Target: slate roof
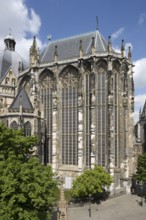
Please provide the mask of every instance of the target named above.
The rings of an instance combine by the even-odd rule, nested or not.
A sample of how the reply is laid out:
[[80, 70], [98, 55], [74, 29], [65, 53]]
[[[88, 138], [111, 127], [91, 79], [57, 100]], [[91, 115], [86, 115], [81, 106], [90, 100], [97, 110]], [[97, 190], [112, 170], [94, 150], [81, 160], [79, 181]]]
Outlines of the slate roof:
[[71, 58], [75, 58], [79, 57], [79, 54], [80, 40], [82, 40], [83, 55], [87, 55], [91, 53], [92, 36], [93, 38], [94, 36], [95, 48], [95, 53], [98, 52], [106, 52], [107, 50], [107, 43], [103, 37], [97, 29], [96, 31], [68, 38], [50, 42], [49, 43], [46, 48], [41, 55], [41, 63], [46, 63], [55, 61], [54, 60], [55, 45], [56, 47], [57, 45], [58, 56], [58, 60], [60, 61], [65, 60]]
[[29, 98], [24, 88], [22, 87], [15, 98], [11, 104], [9, 108], [9, 110], [19, 110], [20, 104], [20, 96], [22, 100], [22, 109], [25, 110], [31, 110], [32, 112], [33, 108], [33, 107]]
[[18, 72], [19, 62], [21, 62], [22, 68], [22, 70], [26, 68], [27, 68], [27, 64], [26, 63], [22, 58], [16, 51], [12, 51], [8, 49], [6, 49], [0, 53], [0, 79], [2, 79], [7, 71], [11, 67], [14, 72], [16, 75], [17, 78], [19, 74]]

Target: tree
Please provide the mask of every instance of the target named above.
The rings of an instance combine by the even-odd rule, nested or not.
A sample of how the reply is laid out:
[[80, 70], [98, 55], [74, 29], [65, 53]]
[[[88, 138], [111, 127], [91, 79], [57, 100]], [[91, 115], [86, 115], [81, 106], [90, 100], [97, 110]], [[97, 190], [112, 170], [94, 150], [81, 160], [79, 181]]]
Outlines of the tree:
[[99, 193], [101, 193], [105, 192], [107, 187], [112, 183], [112, 179], [110, 175], [105, 171], [103, 167], [95, 165], [94, 169], [90, 170], [89, 169], [84, 171], [85, 172], [78, 177], [77, 177], [73, 183], [72, 192], [72, 196], [76, 198], [80, 198], [87, 197], [91, 196], [92, 198], [96, 198]]
[[140, 181], [142, 181], [146, 182], [146, 154], [142, 154], [144, 155], [140, 155], [138, 159], [137, 171], [135, 177], [134, 178]]
[[24, 137], [22, 131], [16, 131], [6, 127], [0, 124], [0, 220], [11, 220], [15, 219], [24, 220], [30, 220], [49, 219], [53, 210], [53, 205], [56, 200], [55, 196], [55, 192], [57, 188], [57, 184], [53, 177], [54, 177], [51, 167], [42, 165], [37, 157], [32, 155], [33, 151], [33, 147], [36, 146], [37, 141], [37, 137]]

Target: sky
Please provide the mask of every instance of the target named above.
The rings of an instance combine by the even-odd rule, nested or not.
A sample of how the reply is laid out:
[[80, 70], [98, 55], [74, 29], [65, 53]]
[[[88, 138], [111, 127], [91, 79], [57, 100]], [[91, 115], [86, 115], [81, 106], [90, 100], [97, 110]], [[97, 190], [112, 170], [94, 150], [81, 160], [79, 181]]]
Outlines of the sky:
[[29, 53], [29, 49], [32, 44], [33, 35], [37, 37], [37, 43], [41, 52], [48, 43], [48, 36], [51, 36], [52, 41], [57, 39], [64, 38], [89, 32], [96, 30], [97, 23], [96, 20], [96, 16], [98, 16], [98, 27], [100, 32], [107, 41], [109, 35], [111, 36], [113, 48], [117, 51], [120, 51], [122, 38], [123, 40], [124, 38], [126, 50], [130, 45], [132, 49], [132, 61], [135, 66], [133, 69], [134, 73], [135, 95], [135, 114], [134, 112], [135, 122], [138, 120], [138, 112], [143, 106], [146, 99], [146, 0], [103, 0], [29, 0], [0, 0], [0, 50], [4, 50], [4, 38], [11, 33], [14, 37], [16, 41], [16, 49], [27, 61]]

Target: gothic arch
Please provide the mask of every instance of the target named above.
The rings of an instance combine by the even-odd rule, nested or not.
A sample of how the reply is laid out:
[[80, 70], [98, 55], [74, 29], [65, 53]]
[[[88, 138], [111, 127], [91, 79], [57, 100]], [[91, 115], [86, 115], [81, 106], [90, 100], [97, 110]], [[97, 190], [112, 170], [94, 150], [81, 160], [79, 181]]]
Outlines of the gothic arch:
[[97, 153], [98, 151], [97, 161], [98, 165], [102, 166], [106, 166], [106, 157], [107, 145], [106, 141], [107, 141], [105, 137], [106, 137], [107, 127], [106, 119], [107, 113], [107, 84], [106, 82], [108, 70], [107, 69], [107, 61], [103, 60], [105, 59], [99, 59], [96, 64], [97, 68], [96, 77], [96, 100], [97, 106], [96, 111], [97, 119], [96, 123], [97, 141]]
[[107, 61], [103, 60], [105, 59], [101, 59], [97, 61], [96, 64], [98, 72], [102, 73], [103, 72], [107, 72]]
[[24, 125], [24, 135], [27, 136], [31, 136], [31, 124], [28, 120]]
[[24, 88], [27, 84], [28, 83], [29, 83], [31, 78], [30, 77], [29, 75], [25, 75], [19, 82], [18, 89], [19, 91], [23, 86]]
[[84, 65], [85, 73], [91, 73], [91, 62], [87, 61], [85, 61]]
[[61, 89], [60, 100], [61, 98], [60, 107], [60, 112], [61, 122], [60, 126], [61, 130], [61, 146], [62, 152], [61, 150], [62, 158], [62, 164], [73, 165], [77, 165], [78, 163], [78, 111], [78, 90], [80, 78], [79, 72], [78, 71], [75, 67], [71, 66], [66, 66], [61, 72], [59, 76], [59, 79], [61, 83]]
[[47, 89], [51, 89], [55, 90], [56, 88], [56, 78], [54, 74], [51, 70], [47, 69], [45, 69], [40, 73], [39, 78], [39, 83], [41, 87], [42, 88]]
[[118, 135], [119, 129], [118, 112], [119, 101], [118, 94], [118, 90], [120, 86], [119, 84], [120, 84], [119, 80], [120, 76], [121, 64], [118, 60], [114, 60], [113, 63], [113, 76], [112, 80], [113, 79], [112, 83], [113, 85], [112, 84], [113, 97], [112, 101], [114, 112], [114, 128], [115, 132], [114, 143], [114, 156], [115, 154], [114, 162], [116, 167], [120, 166], [119, 165], [119, 146]]
[[118, 60], [114, 60], [113, 63], [113, 73], [117, 73], [115, 72], [120, 73], [121, 64], [120, 63]]
[[55, 99], [57, 98], [53, 96], [55, 95], [56, 87], [56, 78], [54, 74], [51, 70], [47, 69], [45, 69], [40, 73], [39, 77], [40, 93], [40, 94], [42, 105], [43, 103], [44, 114], [46, 125], [46, 138], [45, 147], [46, 163], [52, 163], [52, 156], [53, 138], [53, 110], [54, 104], [53, 106], [54, 101], [54, 97]]
[[84, 95], [84, 118], [85, 122], [84, 131], [84, 145], [85, 163], [86, 167], [91, 167], [91, 150], [92, 146], [91, 141], [91, 122], [92, 114], [91, 110], [92, 108], [92, 104], [94, 104], [95, 90], [95, 74], [91, 69], [91, 64], [89, 61], [85, 61], [84, 66], [84, 73], [85, 73], [84, 77], [84, 81], [85, 91], [86, 91]]
[[10, 129], [11, 128], [15, 130], [18, 130], [18, 125], [16, 121], [12, 121], [10, 125]]
[[78, 69], [71, 65], [66, 66], [61, 72], [60, 71], [59, 78], [61, 82], [61, 86], [64, 88], [72, 87], [77, 88], [79, 84], [80, 79], [80, 75], [79, 74]]

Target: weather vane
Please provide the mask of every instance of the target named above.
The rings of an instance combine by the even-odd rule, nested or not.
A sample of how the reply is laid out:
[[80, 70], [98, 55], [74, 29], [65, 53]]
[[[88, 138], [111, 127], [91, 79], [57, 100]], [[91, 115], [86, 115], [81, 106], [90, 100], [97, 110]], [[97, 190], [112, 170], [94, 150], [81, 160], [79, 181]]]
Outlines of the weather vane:
[[11, 35], [12, 31], [11, 27], [10, 29], [9, 27], [9, 35]]

